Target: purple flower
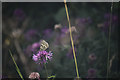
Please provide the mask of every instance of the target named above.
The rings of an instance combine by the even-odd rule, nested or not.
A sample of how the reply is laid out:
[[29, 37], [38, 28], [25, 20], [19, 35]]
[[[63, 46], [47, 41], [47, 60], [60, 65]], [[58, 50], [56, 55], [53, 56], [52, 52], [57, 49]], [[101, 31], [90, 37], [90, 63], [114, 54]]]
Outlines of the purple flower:
[[39, 42], [36, 42], [31, 45], [28, 45], [26, 49], [25, 48], [25, 53], [29, 56], [31, 56], [33, 54], [31, 53], [35, 53], [39, 50], [37, 49], [41, 47], [40, 46]]
[[88, 24], [92, 22], [91, 18], [89, 17], [87, 18], [77, 18], [75, 21], [76, 25], [81, 26], [87, 23]]
[[113, 16], [113, 21], [116, 22], [118, 21], [118, 16], [113, 15], [115, 16]]
[[91, 67], [88, 71], [88, 75], [95, 75], [96, 73], [96, 69], [92, 68]]
[[61, 28], [61, 32], [60, 37], [62, 38], [66, 37], [67, 33], [69, 30], [70, 29], [66, 27], [62, 27], [64, 28]]
[[52, 54], [50, 50], [49, 52], [43, 51], [37, 51], [39, 52], [35, 55], [34, 53], [33, 55], [33, 59], [36, 63], [40, 64], [47, 63], [47, 61], [52, 59], [52, 56], [53, 52]]
[[110, 19], [110, 13], [106, 13], [104, 16], [105, 19]]
[[66, 33], [68, 30], [68, 28], [66, 27], [62, 28], [61, 31], [62, 33]]
[[38, 42], [36, 42], [32, 44], [32, 48], [35, 49], [36, 49], [40, 47], [40, 43]]
[[47, 61], [48, 60], [51, 60], [53, 52], [52, 54], [50, 50], [49, 52], [46, 56]]
[[38, 31], [34, 29], [32, 29], [28, 30], [25, 34], [25, 38], [29, 41], [31, 41], [31, 40], [36, 38], [37, 34]]
[[23, 10], [21, 9], [16, 9], [13, 14], [15, 14], [13, 15], [17, 18], [15, 19], [22, 20], [26, 17], [24, 16], [26, 16]]
[[96, 69], [92, 68], [88, 69], [88, 74], [87, 78], [95, 78], [96, 76]]
[[[104, 15], [104, 18], [108, 20], [107, 21], [111, 22], [110, 21], [110, 17], [111, 15], [112, 14], [108, 13]], [[112, 15], [112, 20], [115, 24], [118, 20], [118, 16], [114, 15]]]
[[33, 60], [36, 61], [38, 60], [38, 58], [34, 53], [33, 55]]

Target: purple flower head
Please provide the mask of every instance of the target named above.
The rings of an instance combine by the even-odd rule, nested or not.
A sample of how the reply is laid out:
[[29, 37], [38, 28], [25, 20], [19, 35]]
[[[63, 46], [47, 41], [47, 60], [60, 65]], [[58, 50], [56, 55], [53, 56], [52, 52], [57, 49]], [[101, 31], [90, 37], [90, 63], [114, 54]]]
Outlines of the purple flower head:
[[94, 60], [96, 60], [96, 55], [93, 53], [89, 55], [89, 59], [93, 61]]
[[[107, 21], [111, 22], [110, 21], [110, 17], [111, 15], [112, 14], [108, 13], [104, 15], [104, 18], [108, 20]], [[114, 23], [118, 21], [118, 16], [114, 15], [112, 15], [112, 20]]]
[[106, 19], [110, 19], [110, 13], [106, 13], [105, 15], [104, 13], [104, 18]]
[[118, 16], [114, 15], [113, 17], [113, 21], [116, 22], [118, 21]]
[[36, 38], [37, 34], [38, 31], [34, 29], [32, 29], [28, 30], [25, 34], [25, 38], [29, 41], [30, 41], [35, 38]]
[[47, 61], [48, 60], [51, 60], [53, 52], [52, 54], [50, 50], [49, 52], [46, 56]]
[[40, 64], [47, 63], [47, 61], [52, 59], [52, 56], [53, 52], [52, 54], [50, 50], [49, 52], [43, 51], [37, 51], [39, 52], [35, 55], [34, 53], [33, 55], [33, 59], [36, 63]]
[[61, 27], [61, 32], [60, 36], [61, 38], [65, 37], [69, 29], [67, 27], [63, 27], [62, 29]]
[[38, 42], [36, 42], [32, 44], [32, 48], [35, 49], [40, 48], [40, 43]]
[[25, 17], [26, 16], [23, 10], [21, 9], [16, 9], [13, 14], [14, 14], [15, 17], [19, 20], [23, 20]]
[[88, 76], [89, 78], [97, 76], [96, 75], [96, 69], [92, 68], [88, 69]]
[[75, 20], [75, 24], [80, 27], [83, 27], [87, 24], [91, 23], [92, 21], [90, 17], [86, 18], [78, 18]]
[[32, 56], [32, 53], [36, 53], [40, 47], [40, 44], [37, 42], [33, 43], [32, 45], [28, 45], [26, 49], [25, 48], [25, 52], [28, 56]]
[[68, 30], [68, 28], [67, 27], [63, 27], [61, 30], [62, 33], [66, 33]]

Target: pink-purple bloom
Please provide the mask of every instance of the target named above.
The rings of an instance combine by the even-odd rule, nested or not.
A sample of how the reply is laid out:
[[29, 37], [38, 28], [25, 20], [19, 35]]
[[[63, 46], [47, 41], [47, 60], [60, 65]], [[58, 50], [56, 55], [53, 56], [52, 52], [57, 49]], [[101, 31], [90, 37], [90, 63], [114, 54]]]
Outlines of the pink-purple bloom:
[[[112, 14], [112, 20], [115, 24], [118, 20], [118, 16]], [[104, 16], [104, 18], [110, 22], [110, 18], [111, 14], [110, 13], [106, 13]]]
[[40, 47], [40, 43], [38, 42], [36, 42], [32, 44], [32, 48], [35, 49], [36, 49]]
[[104, 18], [107, 19], [111, 18], [110, 17], [110, 13], [106, 13], [105, 15], [104, 13]]
[[38, 60], [38, 58], [34, 53], [33, 55], [33, 60], [36, 61]]
[[[111, 32], [113, 32], [115, 27], [117, 26], [118, 22], [118, 16], [114, 15], [115, 14], [106, 13], [104, 16], [105, 21], [103, 22], [103, 26], [101, 26], [101, 29], [107, 34], [108, 34], [108, 30], [110, 26], [111, 23], [111, 29], [112, 27]], [[111, 17], [112, 21], [110, 23], [110, 19]]]
[[53, 52], [52, 54], [51, 51], [47, 52], [48, 51], [37, 51], [39, 52], [35, 55], [34, 53], [33, 55], [33, 59], [36, 63], [41, 64], [49, 62], [47, 61], [50, 60], [52, 59]]
[[21, 9], [16, 9], [13, 14], [16, 18], [16, 19], [21, 20], [23, 20], [25, 17], [26, 16], [23, 10]]
[[96, 69], [92, 68], [88, 69], [88, 74], [87, 78], [95, 78], [96, 76], [96, 71], [97, 73]]
[[39, 42], [36, 42], [31, 45], [28, 45], [26, 49], [25, 48], [25, 52], [28, 56], [32, 56], [32, 52], [33, 53], [37, 52], [40, 47], [40, 46]]
[[80, 26], [87, 23], [88, 24], [92, 22], [92, 21], [90, 17], [86, 18], [77, 18], [75, 21], [76, 25]]
[[62, 28], [61, 31], [62, 33], [66, 33], [68, 30], [68, 28], [66, 27]]

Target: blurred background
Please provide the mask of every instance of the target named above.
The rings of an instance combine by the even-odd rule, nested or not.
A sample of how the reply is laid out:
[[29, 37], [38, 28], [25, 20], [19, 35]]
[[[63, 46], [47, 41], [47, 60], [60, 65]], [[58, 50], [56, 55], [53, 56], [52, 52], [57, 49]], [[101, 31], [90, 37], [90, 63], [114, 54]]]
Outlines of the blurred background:
[[[19, 78], [15, 65], [10, 55], [9, 50], [10, 49], [21, 72], [24, 77], [27, 78], [31, 72], [37, 72], [39, 73], [41, 78], [45, 78], [46, 74], [44, 66], [42, 65], [37, 64], [33, 61], [32, 56], [34, 54], [33, 49], [39, 49], [40, 45], [39, 46], [39, 41], [43, 39], [47, 41], [49, 43], [49, 47], [46, 51], [52, 51], [53, 55], [52, 60], [47, 63], [46, 65], [49, 77], [51, 75], [56, 75], [57, 78], [75, 78], [76, 76], [75, 66], [74, 61], [71, 44], [69, 34], [68, 26], [68, 22], [66, 16], [64, 5], [64, 3], [60, 2], [59, 3], [53, 2], [45, 2], [47, 3], [41, 2], [5, 2], [3, 3], [2, 4], [2, 75], [3, 77], [14, 78]], [[113, 3], [112, 19], [111, 32], [110, 43], [109, 62], [109, 68], [107, 68], [108, 50], [108, 46], [109, 46], [108, 42], [109, 38], [108, 36], [110, 23], [110, 18], [111, 10], [110, 12], [111, 3], [95, 3], [80, 2], [76, 3], [70, 2], [72, 3], [67, 3], [72, 28], [71, 29], [73, 37], [75, 50], [77, 59], [80, 76], [83, 78], [105, 78], [107, 74], [107, 69], [109, 69], [109, 77], [112, 78], [117, 78], [120, 73], [118, 61], [118, 35], [117, 31], [118, 27], [118, 3]]]

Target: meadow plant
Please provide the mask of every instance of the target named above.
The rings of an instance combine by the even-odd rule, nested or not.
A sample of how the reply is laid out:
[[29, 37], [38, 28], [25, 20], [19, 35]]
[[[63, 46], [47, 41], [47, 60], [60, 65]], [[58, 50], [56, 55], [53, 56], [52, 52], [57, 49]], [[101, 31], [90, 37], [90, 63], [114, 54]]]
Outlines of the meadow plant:
[[37, 64], [41, 64], [46, 63], [50, 60], [52, 59], [52, 54], [54, 54], [50, 52], [52, 51], [47, 52], [45, 51], [40, 51], [40, 49], [36, 55], [34, 53], [33, 55], [33, 59]]

